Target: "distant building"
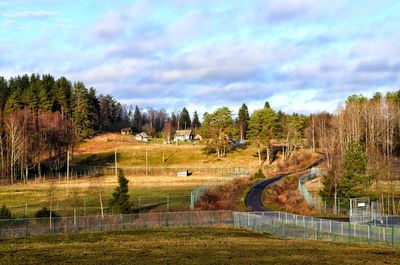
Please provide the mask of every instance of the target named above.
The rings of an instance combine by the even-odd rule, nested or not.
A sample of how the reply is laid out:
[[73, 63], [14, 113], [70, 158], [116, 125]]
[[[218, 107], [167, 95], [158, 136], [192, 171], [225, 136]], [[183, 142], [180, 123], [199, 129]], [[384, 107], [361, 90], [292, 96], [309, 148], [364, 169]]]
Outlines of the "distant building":
[[203, 141], [203, 137], [199, 134], [198, 134], [194, 137], [194, 141]]
[[132, 132], [131, 128], [125, 128], [121, 129], [121, 134], [124, 135], [131, 135], [132, 133]]
[[176, 130], [175, 134], [174, 141], [193, 141], [194, 135], [192, 130]]
[[148, 135], [144, 132], [138, 134], [137, 133], [135, 137], [136, 141], [144, 142], [148, 142], [149, 138], [148, 140]]

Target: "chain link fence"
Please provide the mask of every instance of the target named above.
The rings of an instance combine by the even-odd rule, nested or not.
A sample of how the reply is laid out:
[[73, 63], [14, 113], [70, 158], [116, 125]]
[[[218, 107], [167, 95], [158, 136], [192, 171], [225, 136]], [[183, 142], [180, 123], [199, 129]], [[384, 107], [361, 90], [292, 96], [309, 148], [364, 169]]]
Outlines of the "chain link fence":
[[102, 219], [101, 215], [87, 216], [79, 216], [48, 218], [28, 218], [4, 220], [0, 220], [0, 238], [23, 237], [34, 235], [90, 232], [112, 230], [122, 230], [144, 228], [187, 226], [187, 227], [196, 226], [233, 225], [233, 216], [232, 211], [189, 211], [185, 212], [171, 212], [149, 213], [127, 214], [105, 215]]
[[342, 222], [331, 220], [298, 215], [282, 212], [255, 212], [251, 213], [235, 212], [233, 214], [235, 227], [240, 228], [245, 228], [264, 233], [270, 234], [282, 238], [288, 238], [310, 240], [316, 240], [338, 242], [359, 243], [391, 247], [400, 247], [400, 228], [393, 225], [390, 227], [379, 226], [372, 224], [359, 224], [347, 222]]
[[312, 168], [310, 173], [300, 176], [298, 180], [298, 189], [299, 193], [303, 196], [308, 205], [313, 207], [324, 213], [344, 214], [348, 214], [350, 210], [350, 206], [348, 198], [321, 198], [320, 196], [313, 194], [308, 190], [306, 186], [306, 182], [311, 181], [324, 172], [323, 170], [316, 168]]

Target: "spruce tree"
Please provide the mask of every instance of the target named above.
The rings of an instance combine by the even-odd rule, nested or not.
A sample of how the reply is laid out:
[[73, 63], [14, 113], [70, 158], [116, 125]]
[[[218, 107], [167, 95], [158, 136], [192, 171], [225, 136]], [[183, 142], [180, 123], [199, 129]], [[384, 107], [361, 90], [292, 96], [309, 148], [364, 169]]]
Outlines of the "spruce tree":
[[135, 133], [139, 133], [142, 132], [142, 126], [143, 124], [142, 115], [138, 106], [136, 104], [133, 116], [133, 130]]
[[238, 113], [238, 119], [240, 135], [240, 140], [242, 140], [246, 139], [247, 130], [248, 128], [249, 114], [247, 105], [243, 103]]
[[367, 174], [367, 170], [368, 156], [360, 142], [354, 140], [349, 146], [345, 152], [344, 157], [343, 170], [344, 168], [344, 174], [339, 183], [341, 193], [341, 197], [349, 198], [362, 196], [363, 184], [366, 186], [369, 186], [369, 175]]
[[188, 110], [184, 107], [181, 112], [180, 114], [179, 121], [179, 129], [186, 129], [191, 128], [191, 121], [190, 116]]
[[115, 188], [114, 192], [112, 193], [112, 197], [110, 201], [110, 206], [115, 208], [113, 209], [116, 210], [121, 213], [126, 214], [131, 212], [131, 206], [129, 202], [128, 186], [128, 182], [129, 182], [124, 175], [122, 170], [118, 170], [118, 180], [119, 186]]
[[194, 114], [192, 123], [192, 127], [195, 129], [199, 129], [201, 127], [201, 123], [200, 123], [197, 111], [195, 111]]

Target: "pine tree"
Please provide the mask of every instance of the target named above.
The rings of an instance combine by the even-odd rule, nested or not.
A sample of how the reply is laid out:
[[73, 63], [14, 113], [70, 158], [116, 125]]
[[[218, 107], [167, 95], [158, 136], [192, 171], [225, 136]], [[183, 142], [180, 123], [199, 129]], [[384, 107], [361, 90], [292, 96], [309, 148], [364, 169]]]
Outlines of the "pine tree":
[[143, 122], [141, 113], [139, 108], [136, 104], [133, 116], [133, 130], [135, 133], [139, 133], [143, 131], [142, 130]]
[[61, 77], [55, 82], [54, 89], [54, 98], [55, 104], [53, 111], [60, 111], [65, 115], [70, 117], [71, 109], [71, 105], [72, 87], [71, 82], [66, 79], [65, 77]]
[[115, 188], [114, 192], [112, 193], [112, 197], [110, 201], [110, 206], [115, 208], [114, 209], [121, 213], [126, 214], [131, 212], [131, 204], [129, 203], [128, 184], [129, 182], [124, 175], [122, 170], [118, 170], [118, 180], [119, 186]]
[[349, 146], [345, 152], [343, 165], [344, 173], [339, 183], [339, 188], [341, 193], [340, 196], [346, 198], [357, 197], [362, 196], [363, 184], [368, 187], [369, 181], [369, 175], [367, 174], [367, 170], [368, 156], [360, 142], [354, 141]]
[[200, 123], [197, 111], [195, 111], [194, 114], [192, 123], [192, 127], [195, 129], [199, 129], [201, 127], [201, 123]]
[[187, 129], [191, 127], [191, 121], [190, 116], [188, 110], [184, 107], [181, 112], [180, 114], [179, 121], [179, 129]]
[[76, 135], [82, 138], [85, 138], [93, 134], [93, 122], [89, 118], [89, 103], [88, 92], [86, 88], [83, 83], [79, 82], [74, 84], [73, 91], [73, 116], [75, 124]]
[[0, 219], [11, 219], [12, 217], [11, 211], [5, 206], [7, 205], [2, 205], [2, 207], [0, 209]]
[[266, 147], [267, 153], [266, 161], [269, 166], [271, 161], [270, 150], [270, 142], [273, 137], [276, 136], [280, 126], [278, 116], [271, 108], [262, 108], [264, 109], [254, 111], [250, 118], [249, 123], [249, 134], [251, 138], [257, 142], [258, 148], [258, 154], [260, 167], [262, 164], [262, 159], [261, 155], [263, 147]]
[[249, 114], [247, 105], [243, 103], [238, 113], [238, 119], [240, 135], [240, 140], [242, 140], [246, 139], [247, 130], [248, 128]]

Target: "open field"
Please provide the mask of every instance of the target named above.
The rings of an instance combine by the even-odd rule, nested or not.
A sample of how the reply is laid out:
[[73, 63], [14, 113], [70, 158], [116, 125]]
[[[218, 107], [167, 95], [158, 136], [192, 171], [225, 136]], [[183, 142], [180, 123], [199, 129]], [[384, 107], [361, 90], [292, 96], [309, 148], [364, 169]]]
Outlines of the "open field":
[[[33, 216], [34, 212], [44, 206], [48, 208], [50, 204], [49, 195], [51, 191], [53, 198], [53, 209], [64, 215], [72, 215], [74, 204], [79, 214], [97, 214], [100, 212], [99, 189], [101, 189], [103, 198], [103, 203], [106, 208], [106, 212], [110, 212], [113, 210], [108, 208], [108, 200], [111, 196], [112, 192], [117, 185], [117, 179], [114, 175], [95, 178], [89, 178], [66, 181], [55, 181], [53, 185], [48, 181], [41, 183], [16, 184], [1, 187], [0, 192], [0, 203], [8, 206], [12, 211], [15, 217], [20, 217], [25, 216], [26, 212], [25, 204], [28, 205], [27, 211], [28, 216]], [[160, 203], [162, 204], [155, 209], [162, 210], [188, 210], [190, 205], [190, 192], [193, 188], [205, 183], [213, 182], [219, 179], [215, 177], [177, 177], [145, 176], [140, 177], [136, 176], [127, 176], [129, 183], [129, 193], [133, 201], [134, 207], [144, 206], [149, 204]]]
[[[255, 146], [251, 146], [244, 149], [238, 149], [234, 152], [229, 154], [225, 157], [217, 158], [215, 154], [208, 155], [203, 153], [204, 144], [186, 143], [181, 143], [178, 146], [173, 144], [167, 145], [155, 142], [145, 143], [135, 142], [132, 136], [126, 136], [115, 134], [108, 134], [98, 136], [79, 145], [75, 153], [72, 165], [77, 169], [89, 166], [98, 166], [113, 165], [114, 161], [114, 153], [116, 148], [118, 155], [117, 157], [119, 166], [146, 166], [146, 148], [148, 156], [148, 166], [189, 166], [198, 165], [211, 166], [226, 166], [245, 165], [248, 167], [258, 167], [257, 151]], [[164, 154], [164, 162], [163, 159], [163, 152]]]
[[132, 231], [61, 235], [55, 236], [40, 236], [21, 239], [12, 239], [2, 240], [0, 246], [0, 264], [146, 264], [303, 264], [338, 264], [339, 260], [341, 264], [398, 264], [400, 257], [400, 250], [367, 246], [308, 241], [282, 240], [245, 230], [217, 227], [219, 228], [178, 228], [138, 230]]

